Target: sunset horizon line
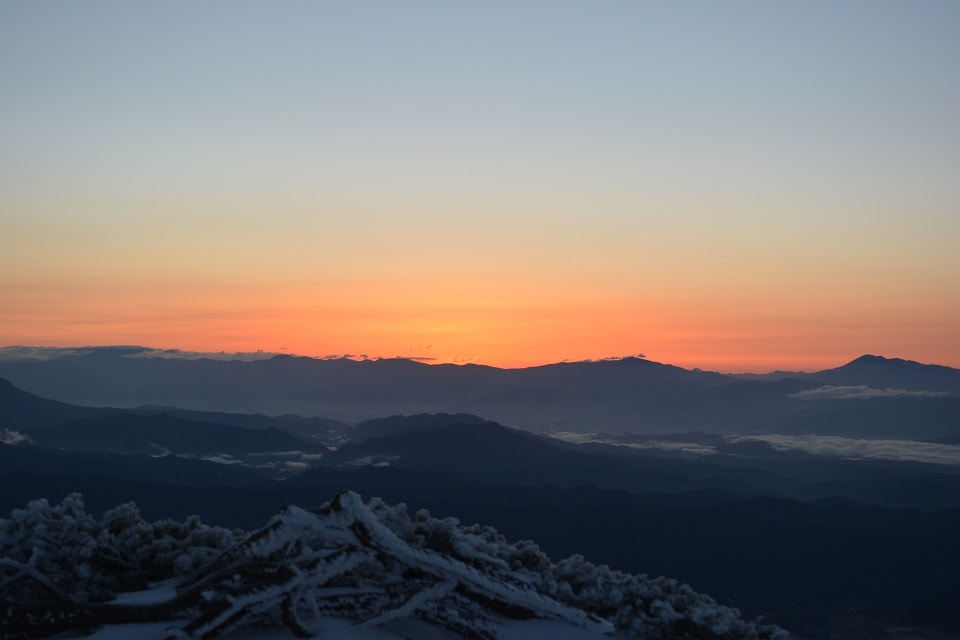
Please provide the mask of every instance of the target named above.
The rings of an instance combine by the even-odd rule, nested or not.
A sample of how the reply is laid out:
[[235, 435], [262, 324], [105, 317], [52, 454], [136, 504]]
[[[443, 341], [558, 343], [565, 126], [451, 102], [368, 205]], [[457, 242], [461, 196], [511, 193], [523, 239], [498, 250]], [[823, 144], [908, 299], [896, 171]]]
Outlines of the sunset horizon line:
[[[54, 352], [75, 351], [77, 356], [95, 350], [138, 350], [137, 357], [161, 357], [184, 359], [205, 359], [229, 361], [250, 361], [266, 360], [281, 356], [327, 361], [348, 360], [356, 362], [370, 362], [400, 360], [431, 366], [447, 365], [462, 366], [470, 365], [505, 370], [528, 369], [556, 365], [626, 361], [633, 359], [690, 370], [735, 375], [763, 375], [781, 373], [809, 374], [844, 366], [864, 358], [873, 358], [955, 368], [950, 365], [937, 362], [928, 362], [878, 353], [866, 353], [838, 358], [833, 365], [817, 368], [797, 369], [788, 366], [747, 370], [726, 370], [686, 364], [678, 364], [667, 359], [652, 358], [643, 353], [636, 353], [588, 358], [573, 358], [518, 365], [503, 365], [484, 362], [477, 358], [465, 358], [406, 355], [378, 355], [349, 353], [314, 355], [286, 349], [276, 350], [263, 349], [249, 350], [211, 350], [185, 349], [173, 347], [161, 348], [137, 344], [105, 344], [78, 345], [40, 345], [16, 344], [0, 345], [0, 359], [34, 359], [43, 360], [42, 352]], [[21, 352], [12, 358], [8, 354], [17, 351]]]

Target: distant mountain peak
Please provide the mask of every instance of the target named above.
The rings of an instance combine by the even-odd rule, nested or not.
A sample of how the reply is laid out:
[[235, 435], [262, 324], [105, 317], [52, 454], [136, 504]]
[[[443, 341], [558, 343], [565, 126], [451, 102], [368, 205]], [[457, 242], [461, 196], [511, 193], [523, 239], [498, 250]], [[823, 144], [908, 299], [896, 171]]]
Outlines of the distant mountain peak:
[[926, 364], [910, 360], [868, 354], [859, 357], [839, 367], [810, 374], [807, 379], [834, 385], [858, 385], [881, 389], [885, 388], [932, 391], [960, 391], [960, 370], [940, 365]]
[[916, 362], [906, 360], [899, 358], [889, 358], [882, 356], [869, 354], [865, 354], [853, 360], [845, 365], [843, 366], [868, 365], [893, 365], [916, 364], [921, 364]]
[[941, 365], [921, 363], [917, 361], [900, 358], [894, 358], [877, 355], [865, 354], [840, 367], [841, 369], [845, 367], [864, 367], [883, 368], [893, 370], [900, 370], [908, 368], [915, 369], [944, 370], [951, 370], [951, 368]]

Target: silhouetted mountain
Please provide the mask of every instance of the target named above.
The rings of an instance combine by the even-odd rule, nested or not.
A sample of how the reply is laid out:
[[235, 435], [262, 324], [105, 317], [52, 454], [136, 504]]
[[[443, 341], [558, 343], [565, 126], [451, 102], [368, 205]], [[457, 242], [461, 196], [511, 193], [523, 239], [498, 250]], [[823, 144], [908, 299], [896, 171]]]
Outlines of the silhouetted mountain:
[[[91, 508], [103, 508], [129, 500], [137, 501], [148, 518], [185, 517], [195, 512], [218, 524], [253, 526], [285, 503], [316, 504], [344, 487], [472, 521], [489, 522], [513, 538], [536, 538], [545, 550], [565, 556], [575, 552], [623, 570], [672, 575], [740, 605], [749, 615], [766, 614], [814, 637], [826, 637], [829, 618], [854, 606], [881, 621], [925, 623], [956, 632], [951, 594], [957, 555], [953, 533], [960, 524], [960, 473], [952, 466], [826, 458], [802, 452], [779, 451], [766, 443], [690, 432], [677, 441], [714, 447], [716, 454], [675, 458], [663, 452], [604, 445], [571, 445], [466, 415], [466, 424], [449, 423], [456, 415], [419, 415], [372, 422], [390, 434], [345, 446], [321, 459], [323, 466], [277, 483], [265, 476], [275, 472], [178, 458], [70, 452], [26, 445], [0, 447], [0, 508], [9, 509], [41, 496], [55, 499], [72, 491], [84, 491]], [[131, 424], [144, 424], [141, 436], [155, 427], [161, 437], [211, 435], [210, 442], [189, 440], [182, 446], [227, 448], [232, 437], [288, 437], [276, 431], [203, 424], [168, 415], [132, 414], [87, 419], [32, 434], [101, 437], [96, 428], [106, 428], [105, 443], [90, 446], [123, 446]], [[735, 412], [736, 399], [753, 398], [758, 407], [812, 387], [796, 380], [776, 383], [738, 382], [705, 404]], [[791, 398], [802, 406], [835, 406], [863, 401], [806, 400]], [[851, 500], [910, 508], [868, 507]], [[635, 436], [627, 442], [640, 445], [651, 438]], [[662, 406], [679, 411], [681, 403]]]
[[948, 367], [874, 355], [864, 355], [840, 367], [809, 374], [806, 379], [825, 384], [834, 385], [855, 386], [859, 385], [882, 389], [900, 389], [920, 391], [944, 391], [960, 393], [960, 370]]
[[[658, 433], [700, 431], [715, 433], [744, 433], [769, 431], [778, 420], [812, 406], [793, 396], [799, 392], [813, 388], [816, 384], [792, 379], [768, 381], [747, 381], [731, 379], [729, 384], [699, 389], [690, 389], [685, 392], [651, 398], [634, 404], [629, 411], [621, 416], [620, 422], [631, 425], [623, 431]], [[604, 431], [614, 431], [605, 427]]]
[[350, 443], [355, 444], [375, 438], [401, 433], [432, 428], [454, 424], [464, 424], [474, 425], [487, 423], [486, 419], [470, 414], [448, 414], [444, 413], [432, 414], [425, 413], [412, 416], [397, 415], [388, 417], [364, 421], [348, 432]]
[[276, 428], [309, 443], [317, 443], [336, 442], [342, 439], [351, 426], [339, 421], [320, 417], [305, 417], [291, 414], [276, 416], [269, 416], [262, 414], [253, 414], [197, 411], [173, 407], [141, 406], [132, 410], [132, 412], [150, 414], [163, 413], [197, 422], [236, 426], [248, 429], [259, 429]]
[[[376, 468], [397, 468], [489, 485], [544, 486], [572, 487], [587, 484], [610, 490], [625, 490], [639, 494], [675, 493], [720, 490], [737, 495], [773, 495], [811, 500], [828, 497], [846, 497], [876, 504], [932, 509], [960, 507], [960, 468], [951, 465], [880, 459], [848, 460], [837, 455], [823, 456], [801, 450], [778, 450], [766, 442], [691, 433], [664, 449], [656, 443], [670, 436], [658, 436], [651, 446], [644, 446], [645, 436], [611, 436], [608, 442], [624, 442], [633, 446], [615, 446], [601, 442], [575, 444], [554, 440], [492, 423], [466, 425], [453, 424], [401, 432], [348, 445], [324, 457], [318, 464], [339, 469]], [[309, 483], [313, 470], [286, 481], [292, 484]], [[913, 489], [905, 491], [898, 483], [902, 480]], [[821, 445], [836, 449], [835, 441]], [[874, 484], [873, 492], [863, 489]], [[893, 453], [893, 444], [885, 445]]]
[[451, 476], [486, 481], [494, 479], [499, 483], [530, 477], [544, 478], [544, 474], [571, 476], [586, 467], [598, 470], [607, 462], [604, 456], [591, 456], [572, 451], [556, 442], [546, 438], [491, 422], [480, 423], [450, 424], [403, 431], [345, 446], [330, 454], [321, 461], [325, 466], [361, 466], [373, 464], [391, 464], [410, 469], [429, 471], [441, 471]]
[[[398, 433], [345, 446], [319, 460], [322, 466], [350, 469], [369, 466], [399, 468], [482, 484], [501, 485], [570, 487], [588, 485], [647, 494], [666, 492], [686, 492], [718, 489], [744, 495], [771, 493], [785, 495], [810, 482], [837, 477], [832, 474], [825, 476], [808, 464], [793, 477], [779, 475], [776, 464], [755, 465], [749, 459], [720, 456], [668, 457], [631, 449], [571, 444], [488, 422], [481, 424], [452, 424]], [[314, 470], [287, 481], [293, 484], [308, 482]]]
[[262, 429], [251, 429], [229, 425], [198, 422], [166, 414], [142, 415], [129, 413], [71, 421], [53, 428], [32, 433], [31, 437], [39, 444], [73, 450], [152, 455], [160, 453], [200, 455], [230, 454], [239, 455], [262, 452], [276, 452], [300, 450], [327, 452], [326, 448], [315, 444], [308, 444], [297, 438], [273, 427]]
[[784, 433], [811, 433], [866, 438], [885, 438], [939, 441], [955, 433], [960, 425], [960, 397], [880, 397], [868, 400], [838, 400], [804, 401], [807, 405], [769, 424], [766, 431]]
[[[85, 407], [42, 398], [21, 389], [0, 377], [0, 428], [31, 433], [34, 440], [65, 448], [122, 452], [155, 453], [165, 448], [177, 452], [196, 454], [215, 452], [242, 453], [265, 451], [300, 450], [310, 452], [326, 452], [325, 442], [340, 442], [349, 426], [334, 420], [287, 415], [274, 417], [258, 414], [238, 414], [194, 411], [176, 408], [139, 407], [132, 409], [108, 407]], [[37, 435], [37, 430], [50, 432]], [[170, 447], [162, 442], [174, 443]]]
[[628, 428], [633, 411], [644, 402], [730, 383], [736, 380], [719, 374], [688, 370], [635, 358], [611, 361], [557, 364], [523, 369], [503, 369], [474, 365], [431, 365], [400, 359], [370, 361], [330, 360], [285, 356], [255, 361], [234, 361], [143, 357], [129, 350], [92, 349], [79, 353], [39, 360], [0, 359], [0, 375], [43, 395], [70, 402], [131, 407], [146, 405], [187, 407], [196, 410], [327, 416], [353, 423], [386, 415], [429, 413], [471, 413], [533, 428], [545, 428], [566, 422], [581, 424], [598, 420]]
[[147, 357], [130, 346], [122, 349], [94, 349], [39, 361], [0, 358], [0, 372], [33, 391], [64, 400], [127, 406], [188, 406], [194, 413], [179, 410], [171, 415], [215, 423], [277, 427], [314, 442], [341, 445], [344, 437], [367, 438], [390, 429], [389, 423], [371, 423], [352, 431], [336, 420], [282, 417], [279, 424], [269, 417], [215, 413], [220, 410], [331, 416], [350, 423], [389, 415], [470, 414], [535, 431], [589, 431], [655, 433], [699, 431], [715, 433], [834, 433], [851, 436], [937, 439], [955, 434], [960, 412], [960, 370], [872, 356], [863, 357], [839, 368], [799, 377], [743, 378], [674, 367], [637, 358], [596, 362], [563, 363], [522, 369], [500, 369], [482, 366], [430, 365], [403, 359], [370, 361], [330, 360], [285, 356], [253, 361]]
[[[247, 485], [264, 480], [270, 476], [265, 472], [240, 465], [230, 465], [172, 456], [157, 457], [99, 452], [67, 451], [38, 446], [24, 445], [13, 446], [0, 444], [0, 468], [6, 473], [17, 471], [38, 474], [51, 474], [76, 478], [113, 477], [113, 482], [131, 480], [200, 486], [220, 484], [235, 486]], [[14, 487], [9, 485], [4, 488], [3, 494], [14, 492]], [[28, 487], [20, 487], [24, 490], [34, 490]]]
[[76, 406], [39, 397], [21, 389], [4, 379], [0, 378], [0, 428], [23, 430], [51, 427], [70, 420], [105, 415], [111, 410], [98, 408]]
[[[216, 523], [254, 526], [286, 503], [317, 504], [346, 487], [466, 520], [490, 522], [512, 538], [535, 538], [553, 554], [579, 553], [621, 569], [673, 575], [738, 603], [751, 614], [780, 614], [778, 621], [819, 638], [829, 636], [824, 620], [853, 608], [891, 622], [933, 621], [939, 628], [957, 632], [952, 594], [958, 560], [954, 534], [960, 524], [960, 471], [947, 447], [920, 442], [927, 463], [845, 458], [836, 435], [957, 441], [960, 400], [946, 383], [958, 370], [870, 357], [810, 376], [746, 379], [681, 369], [637, 359], [504, 370], [487, 367], [430, 366], [404, 360], [361, 362], [282, 357], [253, 362], [144, 358], [138, 348], [124, 347], [30, 363], [3, 361], [0, 365], [70, 393], [126, 397], [131, 405], [170, 405], [172, 398], [211, 398], [207, 407], [298, 406], [386, 416], [416, 406], [414, 414], [371, 420], [353, 428], [325, 419], [164, 409], [100, 409], [45, 400], [0, 380], [0, 427], [24, 431], [38, 442], [98, 450], [86, 454], [24, 444], [0, 447], [0, 508], [14, 508], [30, 499], [83, 490], [92, 508], [135, 499], [150, 518], [202, 515]], [[320, 458], [276, 459], [268, 470], [170, 456], [116, 455], [103, 450], [244, 454], [269, 449], [311, 449], [280, 430], [289, 425], [319, 439], [353, 436], [355, 440]], [[514, 415], [516, 425], [584, 431], [628, 431], [628, 436], [609, 434], [585, 445], [560, 442], [462, 413], [468, 409], [487, 416]], [[878, 443], [896, 455], [911, 448], [901, 443]], [[746, 433], [788, 435], [737, 438], [717, 434]], [[827, 439], [795, 434], [833, 434]]]
[[791, 379], [800, 379], [805, 378], [808, 374], [804, 372], [794, 371], [787, 371], [778, 370], [768, 373], [733, 373], [727, 374], [733, 377], [744, 380], [763, 381], [773, 381]]

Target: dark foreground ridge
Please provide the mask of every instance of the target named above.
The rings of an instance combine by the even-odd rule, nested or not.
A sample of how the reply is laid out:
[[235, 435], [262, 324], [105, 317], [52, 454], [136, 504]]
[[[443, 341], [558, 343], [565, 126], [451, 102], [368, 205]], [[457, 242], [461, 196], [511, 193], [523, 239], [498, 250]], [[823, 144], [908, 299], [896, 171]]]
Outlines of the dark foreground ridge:
[[[580, 555], [554, 563], [531, 542], [509, 543], [494, 529], [477, 525], [466, 527], [454, 519], [435, 519], [423, 510], [410, 517], [404, 504], [392, 507], [377, 498], [365, 503], [358, 494], [345, 490], [317, 510], [286, 506], [261, 529], [248, 534], [204, 526], [195, 518], [183, 524], [170, 521], [146, 524], [132, 503], [114, 508], [99, 522], [85, 513], [81, 497], [75, 493], [55, 508], [37, 500], [0, 523], [0, 598], [0, 638], [38, 638], [66, 631], [82, 632], [105, 624], [169, 621], [165, 638], [214, 638], [243, 627], [284, 625], [300, 638], [318, 635], [321, 622], [329, 617], [387, 629], [407, 621], [443, 628], [453, 637], [496, 640], [499, 626], [508, 620], [537, 618], [557, 621], [602, 635], [685, 640], [784, 640], [789, 634], [778, 628], [743, 621], [739, 612], [670, 579], [625, 574], [586, 562]], [[108, 602], [118, 591], [142, 589], [157, 580], [173, 580], [176, 588], [154, 603], [134, 605]]]

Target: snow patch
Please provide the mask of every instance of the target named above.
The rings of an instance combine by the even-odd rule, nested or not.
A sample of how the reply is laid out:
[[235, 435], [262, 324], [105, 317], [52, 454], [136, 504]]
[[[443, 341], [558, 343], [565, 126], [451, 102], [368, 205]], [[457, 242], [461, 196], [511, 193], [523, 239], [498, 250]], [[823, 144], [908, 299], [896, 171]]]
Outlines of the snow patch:
[[179, 579], [170, 579], [157, 584], [146, 590], [126, 592], [120, 594], [112, 601], [114, 604], [143, 605], [162, 603], [176, 596]]

